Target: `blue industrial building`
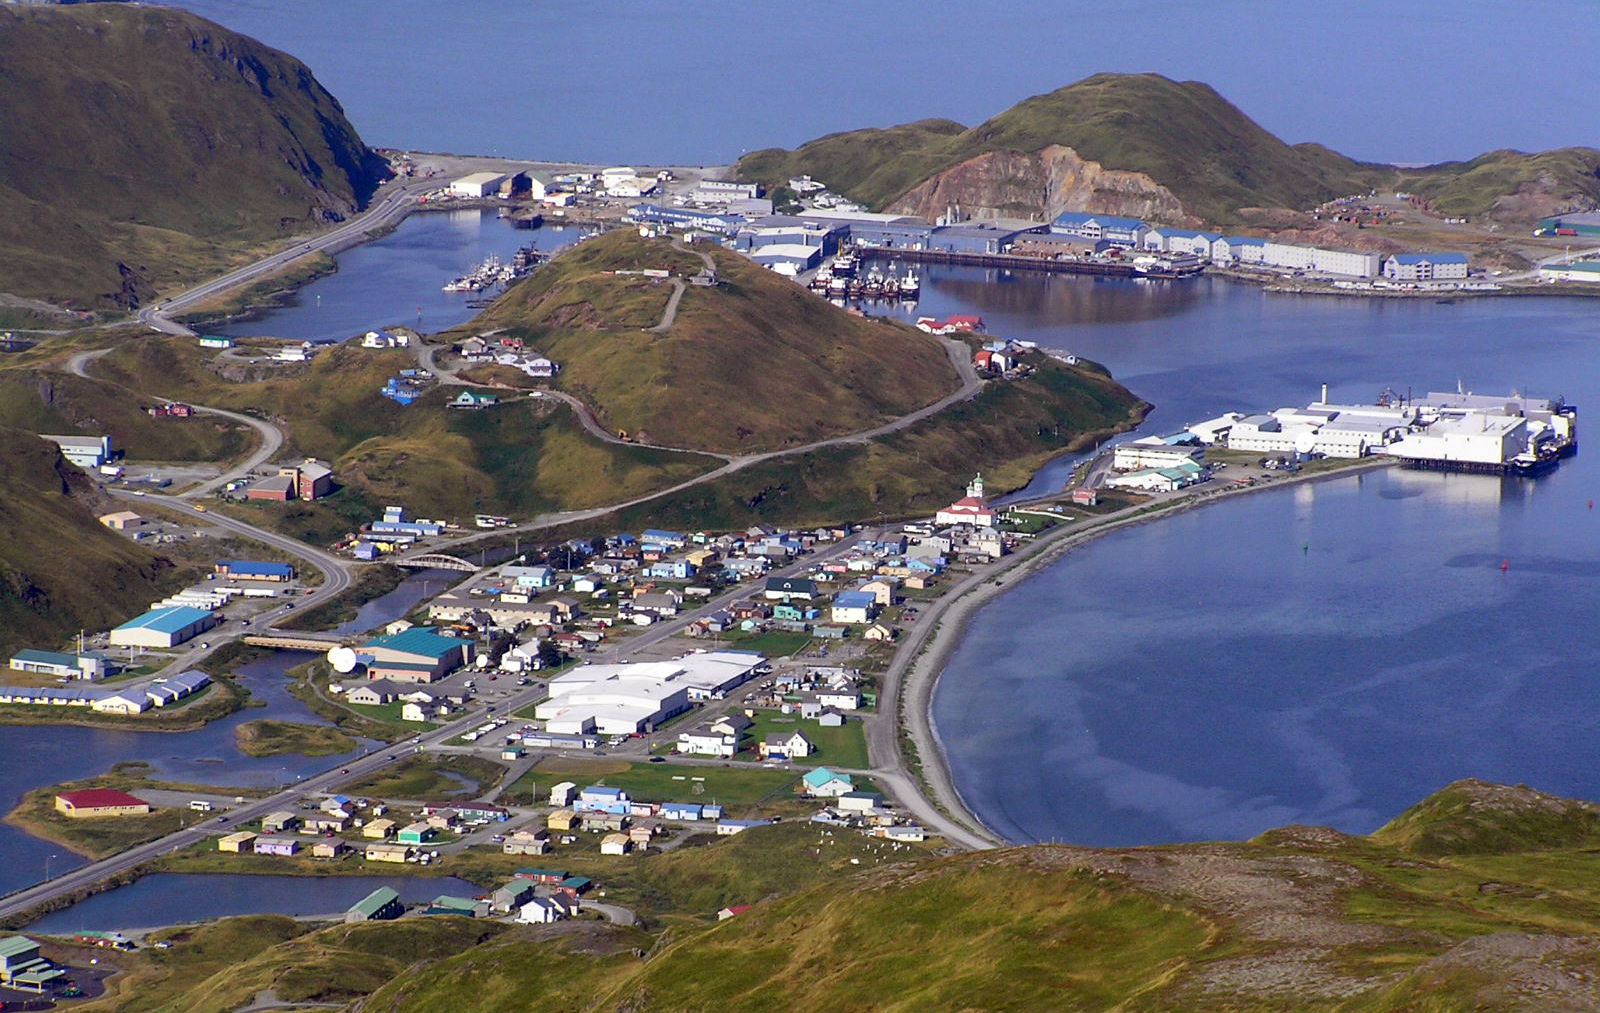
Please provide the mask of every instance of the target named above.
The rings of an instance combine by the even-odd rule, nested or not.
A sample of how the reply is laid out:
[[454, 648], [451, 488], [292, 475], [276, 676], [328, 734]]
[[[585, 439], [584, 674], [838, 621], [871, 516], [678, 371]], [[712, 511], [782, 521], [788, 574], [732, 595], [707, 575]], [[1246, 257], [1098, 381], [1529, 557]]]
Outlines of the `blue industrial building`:
[[668, 225], [687, 228], [698, 228], [713, 232], [732, 234], [744, 224], [744, 219], [737, 216], [680, 208], [671, 208], [648, 204], [641, 204], [633, 207], [630, 212], [630, 217], [634, 222]]
[[1105, 240], [1117, 246], [1142, 246], [1145, 234], [1150, 227], [1140, 219], [1083, 212], [1063, 212], [1052, 222], [1051, 231], [1076, 236], [1094, 241]]

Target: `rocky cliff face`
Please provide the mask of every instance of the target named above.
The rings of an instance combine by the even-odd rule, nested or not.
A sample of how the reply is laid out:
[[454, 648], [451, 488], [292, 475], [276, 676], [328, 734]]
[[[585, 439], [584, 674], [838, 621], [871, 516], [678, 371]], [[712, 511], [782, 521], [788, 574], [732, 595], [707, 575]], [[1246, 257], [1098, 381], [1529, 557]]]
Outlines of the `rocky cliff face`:
[[1083, 159], [1071, 147], [1052, 145], [1033, 153], [1002, 151], [982, 154], [931, 177], [891, 204], [890, 212], [936, 218], [952, 205], [958, 205], [967, 217], [978, 218], [1001, 216], [1050, 219], [1065, 211], [1084, 211], [1134, 217], [1192, 227], [1202, 222], [1169, 190], [1144, 173], [1107, 169], [1098, 162]]

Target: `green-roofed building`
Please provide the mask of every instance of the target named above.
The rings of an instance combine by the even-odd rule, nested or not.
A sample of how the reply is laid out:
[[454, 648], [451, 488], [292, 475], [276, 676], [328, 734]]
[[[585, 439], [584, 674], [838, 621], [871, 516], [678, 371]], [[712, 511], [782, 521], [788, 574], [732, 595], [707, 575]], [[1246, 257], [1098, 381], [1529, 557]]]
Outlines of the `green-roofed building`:
[[66, 975], [64, 971], [40, 956], [40, 944], [25, 936], [16, 935], [0, 939], [0, 983], [13, 988], [41, 991]]
[[457, 915], [467, 917], [477, 917], [488, 912], [488, 903], [473, 899], [446, 895], [440, 895], [434, 899], [424, 913]]
[[473, 655], [472, 641], [442, 635], [427, 627], [413, 627], [402, 632], [373, 639], [357, 648], [359, 652], [370, 657], [367, 668], [370, 679], [387, 678], [398, 682], [415, 683], [429, 683], [470, 662]]
[[806, 794], [813, 797], [838, 797], [855, 790], [851, 775], [835, 772], [825, 767], [820, 767], [806, 773], [802, 778], [803, 789]]
[[380, 887], [352, 906], [347, 912], [345, 919], [346, 923], [352, 923], [376, 920], [391, 920], [400, 917], [404, 911], [404, 907], [397, 892], [389, 887]]

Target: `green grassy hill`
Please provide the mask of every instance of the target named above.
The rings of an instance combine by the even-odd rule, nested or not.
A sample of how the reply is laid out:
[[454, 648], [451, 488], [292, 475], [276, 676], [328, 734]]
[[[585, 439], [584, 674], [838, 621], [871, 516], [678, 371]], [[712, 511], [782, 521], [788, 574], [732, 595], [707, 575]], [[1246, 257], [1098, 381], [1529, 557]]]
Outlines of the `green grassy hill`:
[[215, 417], [154, 418], [143, 407], [154, 403], [116, 385], [70, 374], [38, 369], [0, 370], [0, 424], [39, 433], [112, 436], [112, 447], [137, 461], [225, 461], [243, 454], [252, 444], [255, 437], [244, 426]]
[[[130, 966], [118, 998], [88, 1009], [155, 1009], [204, 1013], [236, 1008], [259, 988], [277, 987], [284, 1001], [367, 999], [361, 1007], [404, 1013], [511, 1013], [532, 1010], [698, 1013], [705, 1010], [930, 1013], [985, 1011], [1436, 1013], [1600, 1011], [1600, 852], [1594, 848], [1594, 805], [1553, 798], [1530, 789], [1461, 782], [1427, 800], [1370, 838], [1307, 826], [1282, 828], [1248, 842], [1109, 850], [1045, 845], [938, 857], [810, 824], [782, 824], [662, 855], [623, 859], [583, 871], [598, 877], [606, 900], [644, 913], [643, 929], [623, 929], [587, 921], [515, 930], [445, 918], [308, 932], [276, 918], [241, 919], [177, 936], [173, 949], [114, 958]], [[1441, 839], [1474, 842], [1466, 849], [1417, 850], [1412, 830]], [[714, 921], [713, 904], [754, 904], [727, 921]], [[130, 1001], [134, 986], [147, 990], [142, 1007]]]
[[558, 385], [584, 398], [607, 427], [646, 436], [651, 443], [731, 453], [776, 449], [867, 429], [935, 401], [960, 383], [940, 343], [911, 327], [853, 316], [736, 254], [714, 248], [705, 250], [716, 262], [720, 285], [685, 290], [671, 329], [662, 335], [648, 330], [659, 322], [673, 290], [666, 281], [614, 272], [658, 268], [686, 278], [703, 268], [699, 257], [676, 250], [666, 240], [647, 240], [620, 230], [578, 245], [509, 291], [467, 327], [474, 332], [503, 328], [563, 365]]
[[419, 515], [467, 519], [477, 512], [528, 515], [545, 511], [599, 506], [679, 482], [716, 466], [716, 459], [606, 443], [586, 434], [566, 406], [505, 390], [503, 405], [483, 411], [456, 411], [445, 406], [458, 388], [437, 387], [412, 406], [401, 406], [378, 393], [387, 379], [416, 364], [409, 352], [341, 346], [316, 357], [308, 367], [280, 371], [261, 379], [229, 380], [209, 367], [215, 354], [198, 348], [192, 339], [153, 338], [123, 343], [92, 366], [96, 376], [126, 399], [152, 394], [259, 414], [274, 420], [287, 433], [283, 457], [312, 456], [331, 462], [343, 490], [318, 503], [250, 504], [249, 517], [320, 543], [336, 538], [372, 516], [382, 502], [402, 502]]
[[[1600, 152], [1576, 147], [1541, 153], [1495, 152], [1467, 162], [1404, 170], [1352, 160], [1317, 144], [1287, 145], [1201, 82], [1176, 82], [1159, 75], [1106, 73], [1027, 100], [968, 130], [942, 120], [830, 135], [791, 150], [767, 149], [744, 156], [737, 171], [774, 186], [804, 172], [875, 208], [942, 212], [944, 201], [1034, 216], [1072, 210], [1146, 214], [1171, 222], [1187, 217], [1220, 225], [1241, 223], [1240, 208], [1306, 209], [1327, 199], [1377, 186], [1407, 188], [1431, 200], [1440, 213], [1493, 217], [1523, 223], [1558, 210], [1600, 201]], [[1058, 146], [1121, 176], [1098, 175], [1057, 152]]]
[[381, 177], [382, 163], [365, 147], [334, 99], [301, 62], [184, 11], [138, 5], [105, 3], [65, 6], [0, 6], [0, 109], [7, 111], [0, 135], [0, 290], [85, 309], [124, 309], [149, 300], [160, 288], [216, 271], [261, 244], [349, 214], [365, 201]]
[[0, 529], [6, 532], [0, 540], [0, 655], [24, 646], [53, 649], [84, 628], [96, 628], [121, 621], [163, 594], [162, 578], [173, 570], [171, 563], [99, 524], [97, 515], [122, 508], [98, 495], [84, 475], [62, 458], [56, 446], [15, 428], [0, 427]]

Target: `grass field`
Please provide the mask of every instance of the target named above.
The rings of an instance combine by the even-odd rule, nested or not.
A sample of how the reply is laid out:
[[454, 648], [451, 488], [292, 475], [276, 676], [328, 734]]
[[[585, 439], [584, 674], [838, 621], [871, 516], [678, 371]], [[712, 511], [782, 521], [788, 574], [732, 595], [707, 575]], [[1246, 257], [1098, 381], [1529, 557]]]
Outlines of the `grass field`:
[[[543, 759], [509, 787], [503, 798], [526, 805], [546, 801], [550, 786], [567, 779], [582, 785], [600, 783], [626, 790], [630, 796], [649, 801], [684, 801], [717, 802], [727, 805], [751, 805], [770, 797], [788, 800], [799, 775], [794, 771], [627, 762], [602, 759], [582, 760], [553, 757]], [[699, 794], [694, 791], [697, 784], [704, 788]]]
[[501, 764], [471, 756], [414, 754], [367, 777], [354, 780], [342, 786], [341, 790], [353, 794], [390, 798], [425, 800], [455, 796], [467, 799], [475, 798], [494, 786], [507, 771]]
[[810, 766], [824, 766], [866, 770], [869, 765], [862, 721], [849, 715], [844, 725], [837, 728], [823, 728], [814, 720], [802, 719], [795, 715], [784, 715], [774, 710], [755, 711], [754, 725], [747, 733], [746, 742], [753, 747], [771, 734], [781, 734], [799, 730], [817, 747], [817, 751], [800, 762]]
[[329, 756], [351, 752], [356, 746], [355, 740], [337, 729], [328, 726], [271, 720], [256, 720], [239, 725], [235, 730], [235, 738], [240, 751], [247, 755], [257, 757], [292, 753], [308, 756]]
[[735, 649], [758, 651], [770, 657], [788, 657], [803, 651], [814, 639], [810, 634], [777, 630], [748, 633], [740, 632], [728, 632], [720, 635], [719, 642]]

